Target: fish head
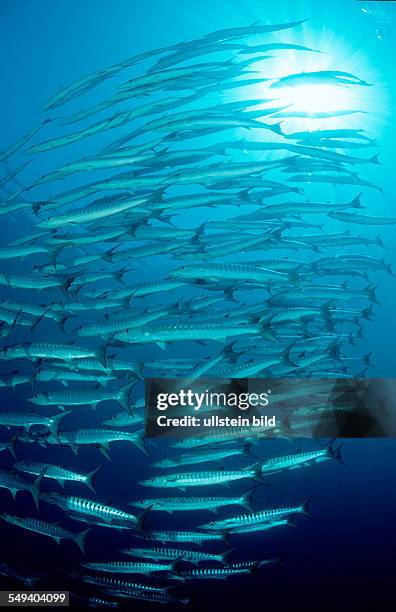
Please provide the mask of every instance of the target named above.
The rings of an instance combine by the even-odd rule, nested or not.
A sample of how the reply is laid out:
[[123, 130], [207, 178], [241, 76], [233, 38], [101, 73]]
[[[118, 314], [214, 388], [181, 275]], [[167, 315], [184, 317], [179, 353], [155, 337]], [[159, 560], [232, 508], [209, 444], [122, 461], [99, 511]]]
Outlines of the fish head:
[[138, 482], [142, 485], [144, 486], [148, 486], [159, 487], [166, 486], [167, 478], [166, 476], [154, 476], [147, 479]]
[[214, 530], [218, 529], [217, 523], [216, 521], [212, 521], [206, 524], [201, 525], [200, 524], [198, 528], [204, 530]]

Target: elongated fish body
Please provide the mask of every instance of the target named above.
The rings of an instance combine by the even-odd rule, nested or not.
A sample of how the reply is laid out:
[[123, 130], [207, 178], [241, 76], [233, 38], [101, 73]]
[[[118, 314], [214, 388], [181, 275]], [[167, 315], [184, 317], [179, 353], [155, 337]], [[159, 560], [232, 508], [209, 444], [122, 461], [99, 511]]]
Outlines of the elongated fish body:
[[184, 579], [193, 580], [204, 579], [219, 579], [223, 580], [230, 576], [248, 574], [252, 573], [255, 566], [238, 566], [231, 565], [218, 568], [203, 568], [181, 571], [180, 574]]
[[339, 458], [339, 457], [331, 446], [323, 448], [324, 449], [302, 452], [266, 460], [262, 465], [262, 473], [265, 474], [278, 473], [287, 470], [291, 470], [310, 465], [311, 464], [322, 462], [332, 458]]
[[6, 149], [0, 152], [0, 162], [3, 162], [13, 155], [16, 152], [23, 147], [23, 145], [29, 141], [43, 126], [52, 120], [48, 118], [41, 123], [37, 126], [31, 129], [31, 130], [21, 137]]
[[45, 501], [58, 506], [66, 511], [87, 516], [91, 516], [110, 523], [115, 522], [128, 523], [136, 527], [140, 524], [137, 516], [128, 512], [123, 511], [108, 505], [88, 499], [56, 493], [51, 493], [44, 497]]
[[122, 340], [123, 337], [127, 336], [129, 328], [139, 327], [153, 321], [177, 312], [176, 306], [170, 305], [168, 306], [148, 309], [140, 313], [130, 312], [112, 313], [106, 320], [89, 326], [82, 327], [77, 330], [78, 335], [84, 337], [96, 337], [100, 334], [105, 336], [113, 334], [114, 338]]
[[284, 519], [277, 520], [245, 526], [230, 529], [232, 534], [237, 534], [256, 533], [264, 531], [268, 531], [275, 528], [283, 526], [287, 526], [291, 525], [290, 520], [288, 518]]
[[39, 405], [81, 406], [88, 405], [94, 408], [99, 402], [112, 400], [117, 401], [123, 408], [128, 409], [128, 399], [131, 388], [134, 384], [133, 382], [126, 385], [119, 390], [107, 391], [100, 389], [87, 390], [73, 389], [50, 391], [44, 394], [37, 394], [29, 400], [33, 403]]
[[36, 317], [28, 314], [19, 313], [0, 307], [0, 322], [5, 323], [11, 327], [15, 327], [17, 325], [25, 326], [33, 329], [37, 321]]
[[[149, 196], [129, 198], [123, 198], [118, 201], [112, 201], [100, 200], [96, 203], [90, 204], [85, 208], [54, 216], [38, 224], [39, 227], [54, 228], [75, 224], [91, 223], [98, 220], [104, 219], [140, 206], [150, 200]], [[1, 259], [1, 251], [0, 256]]]
[[126, 166], [141, 165], [142, 162], [152, 159], [154, 155], [152, 151], [133, 155], [114, 155], [87, 157], [75, 162], [71, 162], [65, 165], [51, 173], [45, 175], [34, 184], [37, 185], [46, 182], [50, 182], [58, 179], [62, 179], [71, 174], [76, 172], [102, 170], [116, 168]]
[[150, 593], [166, 593], [166, 588], [157, 587], [147, 584], [139, 583], [111, 576], [101, 575], [89, 575], [87, 574], [82, 576], [78, 575], [76, 577], [80, 578], [84, 583], [93, 584], [103, 588], [115, 589], [121, 591], [127, 592], [134, 591], [138, 591]]
[[60, 412], [52, 417], [48, 417], [32, 413], [8, 411], [6, 412], [0, 412], [0, 426], [9, 427], [24, 427], [28, 432], [32, 426], [46, 426], [52, 434], [56, 437], [58, 436], [58, 429], [61, 422], [66, 415], [67, 417], [68, 412]]
[[223, 534], [213, 533], [206, 533], [195, 531], [190, 532], [188, 531], [153, 530], [148, 533], [148, 537], [151, 539], [162, 542], [175, 542], [192, 543], [200, 545], [204, 542], [209, 541], [224, 541], [225, 539]]
[[33, 483], [27, 480], [20, 475], [2, 470], [0, 470], [0, 488], [4, 488], [9, 490], [14, 498], [14, 500], [18, 491], [26, 491], [30, 492], [35, 502], [37, 508], [38, 508], [38, 504], [41, 482], [42, 482], [43, 474], [41, 474]]
[[28, 256], [44, 253], [47, 254], [49, 249], [44, 245], [23, 245], [14, 247], [8, 246], [4, 246], [0, 247], [0, 260], [4, 260], [20, 258], [22, 259]]
[[233, 325], [229, 323], [223, 323], [189, 324], [187, 323], [162, 326], [158, 325], [137, 330], [129, 330], [127, 338], [129, 343], [157, 343], [161, 348], [165, 348], [166, 342], [170, 342], [194, 340], [214, 340], [220, 342], [224, 342], [228, 338], [242, 334], [256, 334], [261, 333], [267, 336], [269, 340], [274, 340], [273, 335], [259, 324], [248, 323], [244, 325]]
[[0, 518], [8, 523], [22, 528], [26, 530], [41, 534], [53, 538], [59, 545], [62, 539], [66, 539], [73, 540], [85, 555], [85, 548], [84, 548], [86, 536], [92, 529], [88, 529], [77, 534], [68, 531], [62, 527], [57, 523], [50, 523], [36, 518], [28, 517], [12, 516], [8, 514], [1, 514]]
[[350, 223], [354, 223], [364, 225], [396, 225], [396, 217], [383, 217], [371, 215], [360, 215], [352, 213], [341, 212], [337, 211], [329, 214], [332, 218]]
[[198, 472], [188, 472], [176, 474], [169, 474], [165, 476], [156, 476], [140, 482], [140, 484], [147, 486], [163, 488], [180, 488], [183, 490], [188, 487], [205, 486], [209, 486], [221, 484], [227, 484], [232, 481], [240, 480], [246, 478], [253, 478], [257, 477], [257, 466], [255, 463], [253, 466], [237, 470], [206, 471]]
[[16, 359], [20, 358], [29, 359], [52, 359], [64, 361], [71, 361], [89, 357], [94, 357], [103, 363], [104, 357], [102, 349], [92, 349], [74, 345], [45, 343], [34, 343], [12, 345], [0, 350], [0, 358], [7, 359]]
[[311, 300], [318, 299], [331, 300], [335, 299], [345, 301], [349, 301], [358, 298], [364, 298], [376, 303], [375, 288], [370, 285], [364, 289], [357, 289], [343, 286], [323, 285], [308, 285], [296, 290], [290, 289], [286, 289], [282, 294], [282, 300], [302, 300], [307, 299]]
[[[74, 430], [60, 432], [58, 438], [61, 444], [69, 445], [73, 449], [77, 450], [79, 446], [96, 446], [105, 450], [109, 448], [110, 443], [123, 441], [132, 443], [143, 451], [143, 430], [131, 432], [112, 429], [114, 428], [82, 428]], [[55, 444], [59, 443], [57, 439], [53, 439]]]
[[[35, 381], [46, 382], [57, 380], [66, 386], [71, 382], [91, 382], [105, 386], [109, 382], [116, 380], [117, 376], [111, 376], [110, 373], [102, 375], [98, 373], [96, 374], [91, 374], [87, 372], [66, 370], [59, 368], [53, 368], [51, 369], [39, 370], [34, 377]], [[32, 379], [28, 378], [28, 383]]]
[[41, 462], [29, 461], [19, 461], [15, 464], [15, 468], [19, 471], [35, 475], [43, 473], [44, 478], [55, 479], [59, 484], [64, 485], [65, 482], [79, 482], [84, 484], [94, 491], [94, 484], [95, 478], [101, 467], [98, 468], [86, 474], [82, 474], [59, 466]]
[[205, 449], [191, 453], [186, 453], [172, 459], [165, 459], [153, 464], [153, 466], [163, 468], [174, 467], [182, 465], [190, 465], [216, 461], [220, 461], [225, 458], [230, 456], [247, 454], [248, 448], [240, 447], [224, 446], [217, 449]]
[[205, 433], [203, 434], [185, 438], [185, 439], [176, 441], [172, 446], [174, 448], [182, 448], [191, 449], [211, 444], [226, 442], [242, 439], [246, 442], [247, 434], [247, 427], [224, 427], [218, 432], [213, 432], [209, 434]]
[[26, 313], [38, 318], [42, 318], [41, 317], [54, 319], [56, 322], [60, 322], [62, 318], [60, 314], [52, 310], [52, 306], [44, 306], [36, 304], [31, 304], [27, 302], [19, 302], [8, 299], [5, 299], [0, 302], [1, 307], [7, 310], [13, 311], [15, 314]]
[[245, 264], [209, 264], [198, 266], [200, 265], [184, 266], [173, 273], [176, 277], [191, 278], [217, 278], [235, 280], [252, 280], [257, 282], [261, 281], [265, 283], [274, 280], [280, 282], [290, 282], [290, 277], [288, 274], [273, 270], [270, 270]]
[[90, 570], [102, 572], [107, 572], [117, 574], [143, 574], [148, 575], [157, 572], [172, 572], [174, 568], [174, 563], [139, 562], [108, 561], [110, 562], [91, 562], [83, 563], [82, 566]]
[[291, 87], [303, 85], [328, 84], [334, 84], [357, 85], [369, 86], [372, 85], [362, 80], [350, 73], [332, 70], [323, 70], [321, 71], [305, 72], [293, 74], [281, 78], [269, 86], [272, 88], [276, 88]]
[[192, 563], [197, 564], [203, 561], [215, 561], [220, 563], [224, 563], [226, 558], [227, 553], [219, 554], [215, 554], [211, 553], [185, 549], [175, 548], [154, 547], [148, 548], [133, 547], [121, 551], [124, 553], [139, 558], [146, 558], [156, 560], [170, 560], [174, 561], [180, 559]]
[[233, 517], [226, 519], [215, 521], [205, 525], [201, 525], [200, 528], [210, 530], [225, 530], [259, 524], [282, 520], [297, 514], [309, 515], [308, 502], [305, 502], [298, 506], [282, 507], [265, 510], [260, 511]]
[[250, 509], [250, 498], [252, 491], [251, 489], [246, 493], [238, 496], [220, 497], [213, 496], [197, 497], [177, 497], [159, 498], [138, 500], [130, 502], [129, 505], [143, 509], [151, 508], [154, 511], [165, 511], [171, 513], [174, 511], [183, 511], [210, 510], [216, 512], [219, 508], [231, 505], [239, 505]]
[[20, 273], [0, 274], [0, 285], [8, 286], [14, 288], [35, 290], [39, 289], [64, 288], [68, 283], [68, 279], [62, 279], [46, 274], [41, 274], [34, 272], [29, 272], [27, 273]]

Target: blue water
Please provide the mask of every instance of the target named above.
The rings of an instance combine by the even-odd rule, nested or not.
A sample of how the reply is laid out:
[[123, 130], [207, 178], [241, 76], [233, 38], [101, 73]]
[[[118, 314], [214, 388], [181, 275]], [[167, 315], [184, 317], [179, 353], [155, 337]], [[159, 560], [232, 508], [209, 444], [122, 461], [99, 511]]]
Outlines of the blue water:
[[[305, 70], [337, 69], [353, 73], [375, 85], [371, 88], [346, 88], [339, 103], [365, 110], [367, 114], [340, 117], [330, 127], [364, 129], [377, 141], [381, 165], [363, 165], [358, 174], [382, 188], [385, 194], [365, 188], [362, 199], [372, 215], [394, 216], [395, 191], [393, 178], [395, 130], [392, 110], [395, 104], [394, 67], [396, 14], [389, 3], [373, 15], [372, 2], [336, 1], [275, 2], [250, 0], [173, 1], [155, 0], [133, 3], [127, 0], [43, 1], [3, 0], [0, 4], [1, 70], [4, 94], [0, 97], [0, 150], [42, 121], [44, 104], [60, 88], [82, 76], [146, 50], [190, 40], [217, 29], [260, 23], [276, 23], [308, 19], [302, 27], [268, 36], [268, 41], [293, 42], [324, 51], [324, 58], [294, 51], [277, 52], [270, 69], [270, 76]], [[363, 609], [368, 600], [386, 601], [394, 589], [396, 537], [396, 446], [393, 440], [359, 440], [345, 439], [342, 450], [345, 467], [334, 461], [270, 477], [270, 486], [259, 487], [254, 498], [255, 508], [298, 503], [311, 496], [312, 518], [298, 517], [292, 527], [236, 539], [235, 560], [268, 558], [281, 555], [284, 565], [262, 569], [258, 575], [237, 577], [222, 581], [195, 582], [191, 588], [193, 610], [224, 609], [232, 604], [250, 609], [321, 609], [331, 604], [341, 610]], [[133, 498], [154, 496], [135, 483], [151, 473], [148, 459], [130, 444], [112, 443], [108, 462], [97, 449], [82, 449], [77, 457], [70, 449], [18, 444], [18, 458], [48, 461], [87, 472], [103, 463], [96, 490], [101, 501], [122, 507]], [[0, 528], [0, 559], [28, 574], [48, 576], [43, 585], [65, 584], [61, 573], [56, 577], [54, 568], [75, 569], [83, 559], [73, 543], [63, 541], [59, 548], [54, 541], [1, 523]], [[396, 375], [394, 278], [382, 272], [374, 273], [369, 278], [378, 287], [374, 321], [365, 321], [364, 338], [349, 354], [357, 357], [371, 352], [374, 365], [366, 372], [369, 377], [392, 377]], [[96, 527], [87, 542], [88, 559], [116, 559], [118, 550], [135, 541], [131, 536]], [[6, 188], [13, 191], [74, 158], [67, 147], [37, 156], [20, 177]], [[349, 252], [383, 257], [396, 268], [393, 225], [373, 227], [353, 226], [350, 232], [374, 238], [378, 233], [389, 249], [356, 249]], [[129, 285], [156, 278], [175, 264], [165, 256], [138, 261], [126, 278]], [[22, 213], [1, 217], [0, 241], [4, 243], [34, 231], [35, 216]], [[50, 112], [57, 119], [86, 108], [115, 92], [113, 78], [88, 94]], [[184, 529], [213, 519], [211, 513], [200, 513], [149, 516], [156, 526]], [[349, 201], [360, 190], [355, 187], [312, 185], [305, 192], [314, 201]], [[264, 458], [312, 447], [312, 441], [267, 440], [255, 451]], [[30, 495], [20, 492], [15, 503], [8, 492], [0, 488], [0, 511], [37, 516]], [[1, 389], [1, 408], [31, 410], [29, 385], [20, 385], [14, 391]], [[76, 158], [93, 153], [124, 133], [124, 127], [72, 146]], [[85, 407], [72, 423], [96, 425], [119, 409], [112, 402], [100, 404], [95, 414]], [[54, 506], [41, 503], [40, 518], [59, 522], [76, 532], [87, 525], [70, 520]], [[31, 335], [37, 341], [64, 342], [63, 333], [51, 322], [43, 321]], [[118, 353], [128, 359], [161, 358], [159, 347], [138, 346]], [[181, 226], [195, 227], [204, 220], [205, 210], [185, 212], [176, 222]], [[32, 265], [44, 263], [38, 255], [24, 261], [3, 262], [1, 272], [21, 271], [26, 262]], [[191, 345], [186, 349], [172, 348], [172, 356], [209, 355], [200, 345]], [[28, 292], [1, 287], [1, 296], [29, 301]], [[287, 133], [310, 128], [307, 120], [285, 120]], [[25, 342], [31, 337], [25, 327], [17, 327], [12, 336], [12, 343]], [[34, 142], [63, 133], [56, 120]], [[147, 449], [155, 459], [168, 451], [159, 443], [147, 442]], [[14, 461], [5, 453], [0, 454], [0, 468], [11, 469]], [[56, 191], [69, 190], [80, 183], [72, 176], [65, 185], [57, 184]], [[68, 483], [66, 491], [89, 497], [86, 489]], [[340, 225], [326, 217], [325, 232], [340, 231]], [[44, 292], [35, 298], [39, 304], [59, 294]], [[226, 102], [241, 97], [241, 91], [231, 90], [225, 96]], [[355, 150], [350, 154], [372, 156], [378, 149]], [[263, 90], [256, 86], [248, 93], [251, 98], [259, 97]], [[243, 462], [226, 459], [224, 466], [241, 466]], [[41, 197], [52, 193], [46, 184], [39, 191]], [[45, 490], [60, 490], [57, 484], [45, 483]], [[19, 372], [31, 371], [27, 365], [18, 361]], [[234, 484], [231, 491], [242, 492], [246, 485]], [[222, 212], [210, 212], [210, 218], [222, 219]], [[286, 253], [297, 259], [307, 256], [298, 252]], [[146, 609], [148, 605], [132, 602], [135, 609]], [[218, 496], [228, 493], [220, 488], [211, 490]], [[139, 73], [139, 67], [130, 68], [130, 77]], [[9, 160], [3, 169], [8, 172], [13, 166]], [[2, 371], [13, 371], [2, 361]], [[45, 389], [59, 389], [55, 382]], [[254, 42], [268, 42], [265, 36]], [[282, 257], [282, 251], [276, 251], [274, 257]], [[19, 154], [17, 164], [26, 159]], [[320, 127], [330, 128], [325, 120]]]

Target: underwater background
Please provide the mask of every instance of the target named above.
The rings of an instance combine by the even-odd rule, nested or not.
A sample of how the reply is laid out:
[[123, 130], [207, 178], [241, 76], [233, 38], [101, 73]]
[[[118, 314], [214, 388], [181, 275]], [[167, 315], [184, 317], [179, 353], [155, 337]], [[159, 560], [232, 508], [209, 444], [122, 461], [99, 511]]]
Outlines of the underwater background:
[[[151, 0], [132, 2], [126, 0], [44, 1], [1, 0], [0, 12], [2, 95], [0, 99], [1, 151], [42, 121], [45, 104], [59, 90], [80, 77], [149, 50], [188, 41], [220, 29], [308, 20], [297, 28], [254, 39], [255, 44], [266, 42], [290, 42], [323, 51], [323, 55], [293, 50], [276, 51], [268, 62], [273, 79], [302, 71], [341, 70], [358, 76], [374, 86], [341, 88], [341, 93], [308, 89], [295, 99], [280, 96], [274, 105], [296, 104], [302, 111], [320, 111], [326, 101], [330, 112], [347, 107], [365, 111], [316, 123], [314, 129], [361, 129], [377, 142], [377, 148], [347, 151], [352, 155], [379, 156], [380, 164], [366, 164], [358, 175], [383, 190], [349, 185], [304, 184], [304, 198], [316, 202], [350, 201], [360, 192], [369, 214], [391, 218], [395, 214], [394, 157], [395, 131], [393, 113], [396, 95], [394, 80], [396, 10], [392, 2], [322, 1], [306, 2], [229, 0], [193, 1]], [[273, 475], [267, 485], [254, 492], [254, 508], [299, 504], [309, 497], [312, 517], [296, 517], [293, 526], [235, 537], [228, 545], [208, 543], [211, 552], [237, 547], [232, 560], [282, 558], [282, 562], [248, 575], [184, 583], [175, 590], [193, 596], [188, 606], [196, 610], [243, 606], [252, 609], [316, 609], [332, 605], [341, 611], [365, 606], [368, 600], [386, 601], [393, 591], [396, 562], [396, 445], [393, 439], [345, 439], [342, 448], [343, 465], [334, 461]], [[160, 496], [161, 489], [149, 490], [136, 483], [152, 475], [151, 461], [169, 455], [166, 443], [147, 441], [148, 458], [136, 446], [122, 442], [111, 443], [108, 461], [97, 448], [82, 448], [77, 456], [70, 448], [17, 443], [17, 460], [43, 461], [88, 473], [102, 465], [95, 487], [99, 501], [132, 511], [128, 501]], [[28, 577], [39, 575], [43, 588], [64, 588], [82, 596], [80, 605], [96, 603], [83, 598], [98, 597], [143, 610], [154, 603], [112, 597], [67, 576], [86, 560], [73, 542], [56, 542], [0, 521], [0, 562]], [[373, 319], [363, 321], [362, 338], [342, 354], [357, 358], [347, 373], [352, 376], [395, 377], [396, 349], [395, 277], [381, 270], [370, 272], [370, 283], [377, 285]], [[1, 189], [2, 200], [74, 159], [92, 155], [126, 133], [128, 126], [89, 139], [33, 157], [31, 163]], [[38, 516], [77, 532], [89, 526], [69, 519], [59, 507], [41, 502], [39, 514], [29, 493], [19, 493], [15, 502], [5, 487], [0, 489], [0, 513]], [[59, 129], [59, 122], [71, 113], [77, 113], [114, 94], [116, 79], [109, 79], [66, 107], [55, 107], [45, 114], [54, 120], [35, 137], [34, 144], [75, 130], [75, 125]], [[85, 542], [88, 560], [129, 560], [116, 552], [138, 542], [128, 531], [94, 527]], [[219, 350], [190, 342], [187, 350], [143, 344], [115, 351], [124, 359], [139, 363], [171, 357], [210, 358]], [[121, 264], [127, 268], [123, 285], [115, 281], [111, 289], [157, 280], [176, 267], [166, 253]], [[386, 248], [358, 246], [347, 252], [384, 258], [396, 271], [395, 225], [345, 226], [341, 228], [374, 239], [379, 235]], [[29, 342], [65, 342], [64, 334], [53, 321], [43, 318], [32, 331], [12, 323], [12, 336], [3, 338], [1, 347]], [[1, 246], [36, 232], [37, 216], [24, 209], [1, 216], [0, 237]], [[149, 520], [158, 528], [183, 530], [212, 520], [214, 515], [204, 510], [186, 513], [150, 513]], [[99, 404], [95, 412], [85, 406], [64, 418], [71, 427], [97, 426], [120, 409], [111, 399]], [[284, 455], [316, 447], [311, 440], [267, 439], [251, 451], [260, 458]], [[32, 411], [30, 385], [0, 388], [1, 411]], [[191, 208], [176, 216], [175, 227], [196, 228], [209, 219], [224, 221], [223, 209]], [[312, 253], [298, 250], [269, 252], [267, 247], [250, 258], [238, 253], [229, 260], [235, 262], [285, 257], [310, 260]], [[36, 254], [23, 260], [1, 260], [1, 274], [10, 274], [48, 263], [46, 258]], [[71, 175], [59, 183], [39, 186], [39, 199], [47, 199], [81, 184]], [[270, 91], [258, 82], [244, 95], [238, 89], [226, 91], [225, 102], [266, 97]], [[1, 360], [2, 378], [17, 374], [31, 375], [31, 367], [23, 361]], [[313, 129], [312, 119], [285, 118], [280, 125], [287, 133]], [[28, 302], [32, 292], [1, 286], [1, 298]], [[62, 301], [62, 295], [41, 288], [35, 304]], [[94, 495], [77, 483], [66, 483], [67, 493], [95, 499]], [[338, 221], [322, 215], [323, 235], [341, 230]], [[246, 466], [246, 456], [225, 458], [223, 465], [228, 469]], [[149, 306], [165, 304], [176, 294], [161, 293], [149, 299]], [[11, 471], [16, 460], [2, 451], [0, 469]], [[1, 588], [23, 588], [6, 570]], [[232, 153], [235, 162], [253, 161], [255, 157], [238, 149]], [[229, 491], [209, 487], [191, 495], [227, 495]], [[138, 380], [132, 392], [134, 402], [143, 396], [143, 382]], [[85, 313], [77, 324], [92, 325], [96, 320], [95, 313]], [[315, 253], [315, 257], [344, 254], [342, 248]], [[45, 482], [42, 489], [63, 492], [56, 482]], [[106, 280], [88, 285], [91, 290], [107, 290]], [[53, 380], [43, 386], [46, 392], [63, 388]], [[232, 484], [232, 494], [243, 493], [247, 484]], [[210, 145], [230, 137], [209, 134]], [[1, 166], [5, 175], [15, 167], [8, 159]], [[145, 376], [165, 375], [160, 368], [145, 371]], [[1, 427], [1, 442], [9, 438], [9, 431]], [[370, 352], [370, 365], [366, 370], [362, 358]], [[133, 65], [126, 80], [141, 72]], [[297, 228], [300, 237], [315, 230]], [[217, 103], [214, 93], [204, 106]], [[283, 194], [268, 203], [285, 202]], [[266, 62], [258, 66], [266, 79]], [[252, 342], [248, 353], [254, 356], [256, 344]], [[91, 116], [78, 129], [95, 121]], [[190, 297], [188, 291], [180, 295], [180, 301]], [[19, 155], [17, 165], [29, 159]], [[236, 140], [243, 138], [244, 132], [236, 132]], [[245, 211], [234, 209], [233, 217]], [[352, 326], [342, 333], [357, 331]], [[39, 210], [39, 220], [47, 216]]]

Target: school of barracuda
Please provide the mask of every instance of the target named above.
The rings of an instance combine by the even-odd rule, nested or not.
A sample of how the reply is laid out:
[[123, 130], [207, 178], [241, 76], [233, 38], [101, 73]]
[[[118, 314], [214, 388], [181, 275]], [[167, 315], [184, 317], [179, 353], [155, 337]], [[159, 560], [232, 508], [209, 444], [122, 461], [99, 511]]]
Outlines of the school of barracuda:
[[[251, 457], [246, 432], [229, 431], [175, 442], [167, 455], [151, 459], [152, 475], [142, 480], [134, 474], [143, 498], [125, 498], [124, 508], [114, 507], [100, 497], [100, 464], [111, 457], [111, 445], [126, 442], [145, 452], [143, 377], [322, 377], [362, 375], [371, 364], [370, 355], [351, 354], [378, 302], [371, 274], [394, 273], [381, 255], [382, 237], [353, 231], [354, 225], [378, 226], [396, 223], [396, 218], [380, 217], [365, 211], [365, 190], [381, 188], [358, 175], [367, 165], [380, 163], [376, 154], [363, 155], [377, 143], [361, 129], [331, 129], [287, 132], [287, 118], [308, 116], [317, 120], [359, 113], [359, 108], [306, 114], [278, 101], [280, 89], [312, 83], [366, 88], [371, 84], [347, 72], [335, 70], [296, 73], [276, 79], [263, 78], [268, 61], [291, 49], [298, 53], [320, 53], [300, 44], [271, 42], [271, 32], [298, 29], [303, 22], [273, 25], [255, 25], [215, 31], [193, 40], [145, 52], [81, 78], [57, 93], [46, 104], [43, 121], [0, 153], [5, 174], [1, 180], [1, 214], [11, 216], [24, 233], [0, 247], [0, 259], [11, 267], [0, 272], [2, 392], [18, 389], [26, 398], [25, 407], [1, 400], [0, 485], [16, 498], [15, 513], [0, 514], [1, 529], [11, 525], [57, 541], [71, 539], [81, 551], [81, 565], [64, 576], [79, 603], [115, 607], [128, 598], [154, 603], [189, 604], [188, 585], [195, 580], [223, 579], [263, 571], [280, 560], [276, 558], [240, 560], [240, 539], [290, 525], [294, 516], [309, 515], [308, 501], [296, 497], [277, 507], [257, 507], [253, 499], [258, 483], [268, 476], [342, 457], [334, 441], [282, 456], [259, 458], [260, 442]], [[302, 402], [297, 390], [290, 408], [297, 420], [323, 410], [330, 383], [325, 382]], [[311, 183], [356, 185], [355, 196], [332, 201], [312, 201], [304, 189]], [[90, 539], [100, 538], [104, 528], [124, 533], [124, 547], [109, 558], [91, 558]], [[161, 528], [161, 514], [198, 512], [204, 513], [201, 523], [183, 531]], [[31, 588], [38, 581], [4, 562], [0, 563], [0, 574]], [[90, 106], [81, 97], [111, 79], [113, 94]], [[97, 458], [98, 468], [89, 473], [78, 469], [78, 450], [87, 447]], [[42, 520], [39, 509], [49, 503], [64, 511], [65, 525]], [[42, 163], [47, 151], [48, 170], [26, 185], [23, 173]], [[218, 487], [237, 481], [247, 484], [244, 493], [221, 495]], [[18, 492], [29, 491], [35, 503], [28, 514], [18, 506]], [[51, 464], [51, 448], [57, 446], [66, 454], [63, 466]], [[250, 100], [244, 91], [259, 83], [267, 94]], [[92, 413], [92, 426], [79, 426], [76, 418], [81, 411]], [[221, 469], [221, 462], [231, 457], [244, 461], [243, 467]], [[323, 224], [328, 217], [340, 222], [338, 231], [323, 232]], [[57, 164], [56, 150], [64, 147], [69, 162]], [[29, 448], [40, 448], [43, 460], [29, 459]], [[183, 212], [196, 212], [194, 224], [183, 221]], [[82, 154], [75, 144], [86, 140], [92, 146]], [[111, 418], [102, 401], [119, 409]], [[69, 492], [69, 482], [82, 487], [78, 495]], [[349, 411], [342, 397], [337, 410]], [[207, 512], [220, 512], [213, 522]], [[147, 279], [137, 283], [144, 269]]]

